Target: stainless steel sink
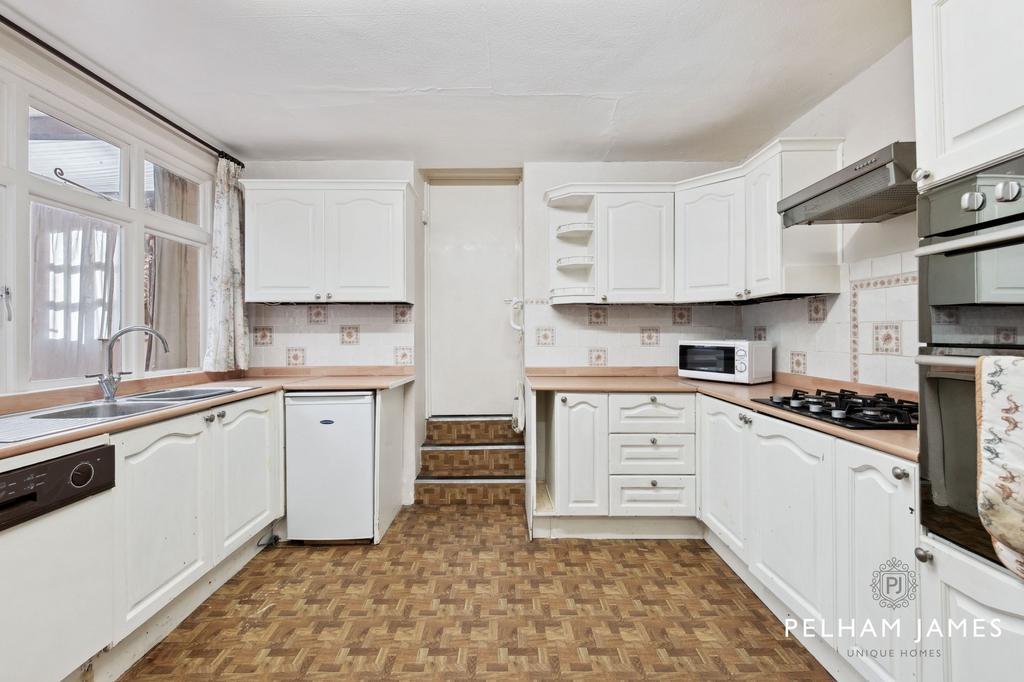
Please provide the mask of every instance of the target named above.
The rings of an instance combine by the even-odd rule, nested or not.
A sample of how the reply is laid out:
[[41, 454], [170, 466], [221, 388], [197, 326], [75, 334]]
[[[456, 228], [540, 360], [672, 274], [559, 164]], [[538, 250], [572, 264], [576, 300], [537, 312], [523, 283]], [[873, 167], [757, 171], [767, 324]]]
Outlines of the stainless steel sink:
[[170, 389], [131, 396], [124, 398], [124, 400], [131, 401], [164, 401], [185, 402], [210, 398], [222, 395], [230, 394], [236, 392], [236, 388], [200, 388], [198, 389]]
[[110, 419], [148, 412], [175, 406], [175, 402], [149, 402], [127, 403], [118, 401], [109, 403], [93, 403], [56, 411], [33, 415], [31, 419]]

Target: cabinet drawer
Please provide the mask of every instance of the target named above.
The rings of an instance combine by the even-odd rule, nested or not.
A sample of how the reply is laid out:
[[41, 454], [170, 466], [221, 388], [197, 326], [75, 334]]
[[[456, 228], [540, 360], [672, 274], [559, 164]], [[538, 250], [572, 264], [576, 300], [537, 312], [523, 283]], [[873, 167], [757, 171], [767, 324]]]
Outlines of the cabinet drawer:
[[691, 475], [685, 476], [641, 475], [617, 475], [609, 477], [610, 509], [610, 516], [695, 516], [695, 499], [696, 477]]
[[609, 439], [609, 473], [614, 474], [695, 474], [695, 436], [691, 434], [610, 434]]
[[691, 394], [668, 393], [670, 394], [610, 394], [609, 399], [609, 432], [614, 433], [693, 433], [695, 429], [695, 396]]

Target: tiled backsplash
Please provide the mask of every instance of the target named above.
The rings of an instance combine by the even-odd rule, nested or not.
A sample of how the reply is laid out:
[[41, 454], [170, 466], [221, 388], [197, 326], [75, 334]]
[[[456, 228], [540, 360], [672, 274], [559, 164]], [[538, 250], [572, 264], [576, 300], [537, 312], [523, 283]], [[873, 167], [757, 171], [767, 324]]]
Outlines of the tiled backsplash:
[[678, 342], [683, 339], [709, 339], [736, 338], [741, 332], [740, 307], [725, 305], [660, 306], [650, 305], [571, 305], [549, 306], [545, 300], [527, 300], [525, 315], [525, 350], [527, 367], [566, 366], [671, 366], [676, 363]]
[[765, 303], [744, 307], [742, 314], [744, 336], [769, 340], [774, 344], [774, 370], [915, 390], [918, 382], [914, 357], [917, 353], [917, 262], [910, 253], [874, 258], [843, 265], [842, 290], [840, 294]]
[[414, 365], [414, 344], [412, 306], [405, 304], [382, 304], [280, 305], [250, 304], [248, 311], [252, 349], [250, 365], [254, 367], [298, 366], [391, 365]]

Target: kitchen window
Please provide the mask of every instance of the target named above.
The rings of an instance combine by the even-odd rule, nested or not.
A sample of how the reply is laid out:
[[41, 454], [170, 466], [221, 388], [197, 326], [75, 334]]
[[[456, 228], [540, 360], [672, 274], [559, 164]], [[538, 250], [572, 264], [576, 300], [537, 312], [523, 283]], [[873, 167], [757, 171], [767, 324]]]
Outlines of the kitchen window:
[[31, 286], [29, 294], [31, 314], [30, 379], [34, 381], [76, 378], [99, 371], [105, 365], [102, 352], [104, 340], [121, 325], [122, 277], [121, 269], [122, 229], [118, 224], [86, 214], [33, 201], [30, 206]]
[[192, 224], [199, 224], [200, 185], [147, 159], [144, 164], [144, 196], [146, 209]]
[[145, 335], [145, 370], [150, 371], [197, 368], [201, 365], [200, 348], [201, 331], [200, 304], [201, 248], [151, 233], [146, 233], [144, 241], [143, 294], [143, 322], [161, 332], [168, 340], [170, 351], [165, 353], [161, 345], [150, 335]]
[[[30, 172], [51, 180], [69, 182], [112, 199], [122, 199], [122, 148], [84, 131], [42, 111], [29, 107], [28, 163]], [[62, 180], [55, 173], [63, 174]]]

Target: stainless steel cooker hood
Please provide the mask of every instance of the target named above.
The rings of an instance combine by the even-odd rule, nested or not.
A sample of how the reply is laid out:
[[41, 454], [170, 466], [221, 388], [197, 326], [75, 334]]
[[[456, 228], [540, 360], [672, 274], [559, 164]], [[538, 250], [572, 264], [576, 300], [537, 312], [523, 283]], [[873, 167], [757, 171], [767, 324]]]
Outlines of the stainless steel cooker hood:
[[817, 223], [856, 223], [879, 222], [916, 210], [917, 186], [910, 176], [916, 165], [916, 146], [914, 142], [895, 142], [792, 195], [778, 202], [777, 209], [782, 216], [784, 227]]

